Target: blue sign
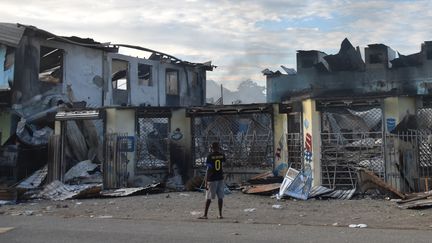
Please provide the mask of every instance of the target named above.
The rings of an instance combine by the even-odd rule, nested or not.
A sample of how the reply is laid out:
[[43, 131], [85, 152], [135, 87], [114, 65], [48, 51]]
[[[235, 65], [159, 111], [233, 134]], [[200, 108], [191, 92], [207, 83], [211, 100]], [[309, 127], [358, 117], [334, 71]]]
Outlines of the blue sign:
[[386, 121], [387, 131], [390, 132], [394, 130], [396, 126], [396, 119], [394, 118], [387, 118]]

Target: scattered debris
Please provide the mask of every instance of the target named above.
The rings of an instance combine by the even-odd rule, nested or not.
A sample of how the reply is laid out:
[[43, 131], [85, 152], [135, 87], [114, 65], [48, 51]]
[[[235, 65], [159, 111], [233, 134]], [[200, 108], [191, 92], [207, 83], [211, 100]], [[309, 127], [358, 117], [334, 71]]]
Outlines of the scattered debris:
[[39, 193], [33, 196], [35, 198], [41, 198], [50, 200], [59, 201], [74, 198], [88, 197], [91, 196], [96, 195], [101, 191], [102, 185], [100, 184], [94, 184], [72, 185], [68, 185], [56, 180], [49, 184], [45, 186], [43, 190]]
[[282, 205], [276, 204], [271, 206], [273, 207], [271, 208], [278, 209], [282, 209]]
[[15, 228], [16, 227], [0, 227], [0, 234], [6, 233], [7, 232]]
[[366, 228], [369, 227], [365, 224], [351, 224], [347, 227], [354, 228]]
[[400, 198], [405, 199], [406, 197], [405, 195], [392, 186], [383, 181], [382, 179], [375, 175], [372, 171], [362, 168], [358, 168], [358, 175], [359, 179], [360, 189], [363, 192], [365, 192], [372, 187], [377, 187], [382, 190], [391, 192], [392, 193]]
[[15, 188], [11, 187], [7, 188], [0, 188], [0, 200], [11, 201], [16, 201], [17, 199], [17, 192]]
[[14, 205], [15, 203], [15, 201], [4, 200], [0, 200], [0, 205]]
[[278, 200], [285, 196], [289, 196], [295, 198], [303, 200], [307, 200], [311, 189], [312, 181], [312, 174], [311, 170], [298, 171], [290, 167], [287, 171], [286, 175], [282, 184], [281, 185], [278, 195]]
[[278, 191], [281, 185], [280, 183], [273, 183], [271, 184], [256, 185], [246, 186], [242, 191], [243, 193], [250, 194], [269, 195], [271, 195]]
[[202, 213], [198, 211], [191, 211], [190, 214], [194, 216], [199, 215], [203, 214]]
[[405, 209], [420, 209], [430, 207], [432, 206], [432, 191], [426, 191], [428, 192], [418, 193], [413, 193], [406, 196], [410, 199], [402, 200], [397, 202], [398, 206], [399, 207]]
[[321, 197], [319, 196], [324, 195], [326, 195], [325, 194], [333, 192], [333, 190], [329, 188], [322, 186], [313, 186], [309, 194], [309, 198]]
[[104, 219], [109, 219], [114, 217], [110, 215], [100, 215], [102, 216], [98, 216], [95, 218]]
[[36, 171], [29, 177], [17, 185], [16, 187], [20, 189], [33, 189], [39, 187], [45, 179], [48, 173], [48, 166], [46, 165], [41, 169]]
[[123, 188], [111, 190], [105, 190], [100, 192], [100, 195], [106, 197], [123, 197], [127, 196], [140, 195], [149, 193], [160, 192], [162, 188], [161, 187], [161, 183], [157, 183], [149, 185], [146, 187], [127, 188]]
[[286, 191], [293, 181], [297, 176], [299, 173], [299, 171], [295, 169], [290, 167], [287, 171], [283, 181], [280, 187], [279, 194], [278, 192], [277, 198], [280, 199], [284, 196]]
[[256, 208], [248, 208], [243, 210], [245, 211], [243, 212], [252, 212], [256, 211]]
[[78, 163], [70, 169], [65, 173], [64, 178], [65, 182], [69, 182], [73, 180], [78, 180], [81, 178], [85, 178], [90, 177], [89, 171], [93, 171], [94, 170], [99, 166], [91, 162], [91, 160], [85, 160]]
[[279, 176], [275, 176], [273, 172], [266, 172], [261, 174], [260, 174], [249, 179], [247, 182], [251, 184], [269, 184], [278, 183], [282, 183], [283, 179], [283, 177]]
[[[331, 198], [335, 199], [348, 200], [352, 198], [357, 189], [356, 188], [345, 190], [333, 190], [322, 186], [318, 186], [313, 188], [312, 191], [314, 191], [314, 194], [310, 193], [309, 198], [317, 197], [324, 198]], [[322, 192], [326, 191], [324, 192], [326, 193], [317, 193], [321, 191]], [[326, 189], [321, 189], [324, 188]]]

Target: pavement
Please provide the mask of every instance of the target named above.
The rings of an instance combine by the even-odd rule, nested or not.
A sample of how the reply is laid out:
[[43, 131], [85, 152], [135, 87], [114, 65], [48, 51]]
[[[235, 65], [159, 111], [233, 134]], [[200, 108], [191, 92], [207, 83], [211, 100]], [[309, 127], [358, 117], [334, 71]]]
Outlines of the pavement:
[[354, 228], [327, 226], [290, 225], [272, 224], [245, 224], [210, 221], [190, 222], [147, 220], [135, 220], [104, 218], [87, 219], [81, 218], [66, 218], [47, 216], [30, 217], [26, 216], [0, 216], [0, 242], [23, 242], [42, 243], [61, 242], [68, 243], [101, 242], [107, 243], [116, 242], [235, 242], [318, 242], [322, 243], [329, 242], [431, 242], [432, 236], [432, 230], [406, 230], [384, 229]]

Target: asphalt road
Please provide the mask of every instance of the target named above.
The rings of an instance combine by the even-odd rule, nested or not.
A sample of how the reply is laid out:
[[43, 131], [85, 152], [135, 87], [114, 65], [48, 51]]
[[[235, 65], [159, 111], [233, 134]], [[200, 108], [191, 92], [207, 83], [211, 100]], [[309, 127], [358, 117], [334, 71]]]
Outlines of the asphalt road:
[[163, 221], [141, 220], [98, 218], [66, 218], [43, 216], [2, 216], [0, 218], [0, 242], [8, 243], [19, 242], [43, 243], [58, 242], [70, 243], [99, 242], [109, 243], [116, 242], [250, 242], [348, 242], [431, 242], [432, 236], [432, 230], [409, 230], [358, 228], [327, 226], [286, 225], [229, 223], [216, 220], [200, 221]]

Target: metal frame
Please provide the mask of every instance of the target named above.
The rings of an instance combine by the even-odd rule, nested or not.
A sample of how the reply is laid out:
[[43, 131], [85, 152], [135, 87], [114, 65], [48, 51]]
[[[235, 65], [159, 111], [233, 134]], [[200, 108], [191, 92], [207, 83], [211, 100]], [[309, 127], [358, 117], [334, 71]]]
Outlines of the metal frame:
[[258, 110], [236, 113], [233, 112], [231, 107], [228, 113], [221, 114], [217, 111], [212, 113], [206, 110], [205, 113], [198, 116], [192, 116], [192, 142], [193, 164], [196, 169], [205, 166], [205, 160], [212, 142], [219, 142], [227, 158], [226, 166], [224, 166], [225, 170], [240, 170], [245, 172], [249, 169], [269, 169], [273, 168], [273, 157], [274, 152], [273, 141], [273, 116], [271, 112], [260, 112]]
[[[385, 174], [384, 152], [384, 145], [383, 112], [381, 107], [374, 103], [369, 106], [361, 102], [361, 106], [352, 105], [356, 101], [349, 103], [341, 103], [339, 102], [334, 105], [330, 102], [325, 105], [319, 104], [321, 112], [321, 155], [322, 185], [332, 188], [340, 188], [342, 189], [355, 188], [357, 184], [357, 176], [356, 167], [365, 167], [373, 171], [380, 177], [384, 178]], [[367, 126], [367, 122], [354, 115], [347, 112], [347, 108], [355, 112], [369, 111], [378, 123], [373, 127], [375, 130]], [[352, 131], [343, 131], [343, 129], [332, 131], [332, 126], [338, 127], [335, 116], [340, 116], [339, 119], [344, 119], [345, 115], [348, 116], [345, 122], [356, 122], [360, 123], [349, 126], [345, 124]], [[376, 110], [371, 110], [374, 108], [379, 108]]]

